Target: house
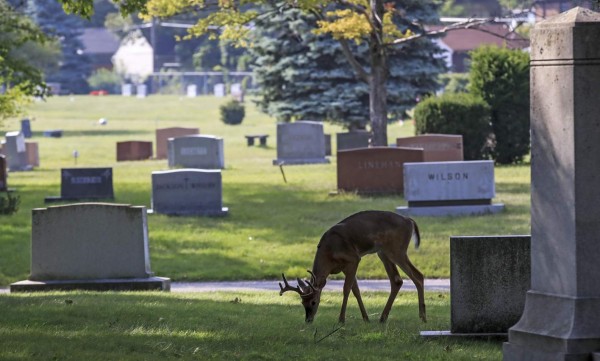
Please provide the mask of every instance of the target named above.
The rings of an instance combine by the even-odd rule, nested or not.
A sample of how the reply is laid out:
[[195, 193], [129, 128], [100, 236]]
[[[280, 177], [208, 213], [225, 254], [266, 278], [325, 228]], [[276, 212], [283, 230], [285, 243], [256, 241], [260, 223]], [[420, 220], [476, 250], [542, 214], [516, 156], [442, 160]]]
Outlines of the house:
[[84, 47], [84, 53], [91, 59], [92, 65], [92, 70], [96, 70], [101, 68], [105, 68], [110, 70], [114, 67], [111, 59], [119, 47], [120, 42], [117, 36], [104, 28], [85, 28], [79, 38]]
[[[468, 72], [469, 52], [483, 45], [490, 45], [505, 46], [511, 49], [520, 49], [527, 50], [529, 47], [529, 40], [511, 30], [507, 24], [501, 23], [489, 23], [491, 24], [480, 25], [476, 28], [462, 29], [453, 30], [446, 33], [446, 35], [435, 40], [439, 47], [445, 51], [443, 56], [450, 71], [455, 72]], [[443, 26], [430, 26], [427, 30], [440, 30]]]
[[142, 35], [140, 31], [136, 31], [127, 35], [122, 41], [117, 50], [112, 57], [112, 61], [114, 68], [118, 73], [124, 74], [134, 79], [142, 80], [154, 72], [154, 52], [152, 47], [146, 38]]

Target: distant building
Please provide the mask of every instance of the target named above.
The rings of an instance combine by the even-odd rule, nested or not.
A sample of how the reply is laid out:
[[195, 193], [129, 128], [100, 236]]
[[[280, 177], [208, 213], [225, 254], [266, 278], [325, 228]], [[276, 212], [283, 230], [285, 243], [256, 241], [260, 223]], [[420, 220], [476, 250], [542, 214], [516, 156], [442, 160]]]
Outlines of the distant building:
[[130, 77], [140, 79], [144, 79], [154, 71], [154, 52], [152, 46], [144, 36], [138, 30], [127, 35], [122, 41], [117, 50], [112, 57], [112, 62], [116, 71], [121, 74], [125, 74]]
[[[444, 58], [449, 70], [453, 72], [468, 72], [468, 68], [469, 52], [483, 45], [490, 45], [505, 46], [511, 49], [520, 49], [527, 50], [529, 47], [529, 40], [510, 30], [507, 24], [497, 23], [490, 23], [492, 24], [481, 25], [477, 28], [453, 30], [449, 32], [444, 36], [435, 40], [439, 47], [445, 51], [443, 58]], [[439, 30], [443, 26], [430, 26], [427, 30]]]
[[120, 44], [118, 37], [106, 29], [104, 28], [85, 28], [79, 38], [84, 47], [84, 53], [91, 59], [92, 65], [92, 70], [96, 70], [101, 68], [105, 68], [110, 70], [113, 68], [112, 57], [118, 49]]

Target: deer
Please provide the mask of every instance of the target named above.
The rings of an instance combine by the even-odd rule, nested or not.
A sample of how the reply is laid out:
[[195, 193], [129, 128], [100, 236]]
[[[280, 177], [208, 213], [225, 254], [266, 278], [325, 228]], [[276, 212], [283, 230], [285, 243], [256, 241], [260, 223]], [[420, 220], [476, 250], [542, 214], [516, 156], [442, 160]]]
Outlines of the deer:
[[334, 225], [325, 232], [318, 243], [312, 269], [307, 271], [310, 275], [310, 280], [297, 279], [298, 286], [292, 287], [282, 272], [283, 285], [279, 282], [280, 296], [289, 291], [298, 292], [305, 310], [305, 322], [310, 323], [314, 320], [319, 306], [322, 291], [326, 284], [328, 276], [342, 272], [345, 276], [343, 287], [343, 299], [338, 323], [345, 323], [347, 301], [351, 290], [357, 301], [363, 320], [368, 323], [369, 318], [362, 300], [356, 277], [358, 266], [362, 257], [368, 254], [376, 253], [382, 262], [390, 281], [391, 287], [389, 297], [379, 319], [382, 324], [386, 322], [395, 299], [403, 283], [396, 266], [400, 267], [414, 283], [417, 289], [419, 305], [419, 318], [426, 323], [426, 312], [424, 300], [424, 278], [422, 273], [412, 264], [407, 255], [407, 250], [414, 233], [415, 237], [415, 248], [419, 249], [420, 237], [418, 226], [414, 220], [393, 212], [370, 210], [353, 214]]

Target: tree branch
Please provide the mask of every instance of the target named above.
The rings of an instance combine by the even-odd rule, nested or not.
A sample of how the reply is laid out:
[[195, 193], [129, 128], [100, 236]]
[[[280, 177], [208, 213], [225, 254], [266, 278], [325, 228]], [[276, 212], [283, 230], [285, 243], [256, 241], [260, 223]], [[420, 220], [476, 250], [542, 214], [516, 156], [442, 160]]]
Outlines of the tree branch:
[[[397, 39], [390, 43], [389, 45], [398, 45], [403, 44], [416, 39], [426, 37], [433, 37], [445, 34], [450, 31], [462, 29], [468, 29], [494, 21], [494, 18], [487, 18], [483, 19], [471, 19], [446, 26], [441, 29], [433, 31], [427, 32], [426, 31], [403, 38]], [[498, 34], [489, 31], [485, 31], [500, 37], [503, 37]], [[475, 30], [484, 31], [480, 27]]]
[[351, 66], [359, 78], [361, 80], [368, 84], [370, 81], [370, 76], [364, 68], [358, 61], [350, 49], [347, 39], [338, 39], [342, 49], [342, 51], [346, 58], [349, 62]]

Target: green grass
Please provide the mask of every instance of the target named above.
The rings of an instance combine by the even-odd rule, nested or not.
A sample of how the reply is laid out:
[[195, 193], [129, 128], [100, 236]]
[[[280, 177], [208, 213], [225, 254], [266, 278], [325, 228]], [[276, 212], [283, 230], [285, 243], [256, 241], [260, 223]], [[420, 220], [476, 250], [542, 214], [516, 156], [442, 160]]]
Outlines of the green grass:
[[[308, 325], [303, 322], [303, 311], [296, 297], [279, 297], [276, 293], [242, 292], [182, 294], [154, 293], [101, 293], [72, 292], [60, 293], [0, 295], [0, 360], [26, 360], [150, 360], [376, 360], [434, 361], [439, 360], [501, 360], [501, 344], [497, 342], [440, 339], [428, 340], [419, 337], [419, 330], [447, 329], [449, 322], [449, 299], [447, 294], [426, 293], [429, 323], [425, 324], [419, 322], [415, 292], [403, 292], [399, 294], [387, 324], [382, 325], [375, 321], [364, 324], [355, 302], [350, 302], [346, 324], [336, 332], [327, 335], [338, 327], [336, 322], [342, 297], [336, 293], [325, 293], [315, 323]], [[364, 301], [372, 319], [376, 320], [385, 303], [387, 295], [382, 293], [365, 293]]]
[[[143, 99], [112, 96], [88, 97], [56, 97], [32, 106], [30, 113], [35, 141], [39, 142], [41, 167], [32, 172], [9, 173], [9, 186], [18, 190], [22, 200], [21, 209], [14, 216], [0, 216], [0, 286], [26, 279], [29, 273], [31, 220], [31, 208], [45, 207], [44, 196], [60, 194], [60, 168], [74, 166], [72, 151], [79, 150], [78, 166], [114, 167], [115, 202], [150, 206], [151, 189], [150, 176], [152, 171], [167, 169], [167, 160], [151, 160], [140, 162], [116, 162], [116, 142], [123, 140], [154, 140], [156, 128], [175, 126], [198, 127], [203, 134], [213, 134], [224, 138], [226, 168], [223, 172], [223, 204], [231, 210], [226, 218], [148, 216], [152, 270], [157, 274], [177, 281], [204, 280], [275, 279], [283, 272], [292, 276], [304, 276], [311, 265], [318, 240], [326, 229], [349, 214], [366, 209], [392, 210], [406, 203], [401, 196], [378, 197], [362, 197], [352, 194], [329, 196], [336, 187], [336, 156], [331, 157], [331, 164], [296, 166], [285, 166], [286, 184], [278, 168], [271, 165], [276, 156], [276, 128], [274, 120], [260, 113], [248, 102], [244, 122], [238, 126], [227, 126], [220, 121], [218, 107], [225, 99], [202, 97], [194, 99], [171, 96], [153, 96]], [[506, 203], [506, 212], [499, 215], [455, 218], [417, 218], [422, 236], [421, 249], [409, 251], [414, 264], [429, 278], [449, 278], [449, 236], [456, 235], [524, 234], [530, 233], [529, 200], [529, 165], [496, 167], [497, 202]], [[359, 278], [386, 278], [385, 271], [376, 256], [364, 257], [358, 272]], [[413, 135], [413, 125], [407, 122], [401, 126], [397, 123], [389, 126], [389, 142], [393, 142], [396, 137]], [[268, 147], [247, 147], [244, 134], [269, 133]], [[40, 135], [46, 129], [64, 129], [64, 138], [45, 138]], [[14, 119], [4, 123], [4, 131], [19, 129], [18, 120]], [[331, 134], [342, 131], [341, 127], [327, 124], [324, 129]], [[97, 124], [100, 117], [108, 118], [107, 126]], [[335, 151], [335, 135], [332, 146]]]

